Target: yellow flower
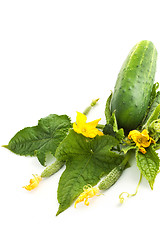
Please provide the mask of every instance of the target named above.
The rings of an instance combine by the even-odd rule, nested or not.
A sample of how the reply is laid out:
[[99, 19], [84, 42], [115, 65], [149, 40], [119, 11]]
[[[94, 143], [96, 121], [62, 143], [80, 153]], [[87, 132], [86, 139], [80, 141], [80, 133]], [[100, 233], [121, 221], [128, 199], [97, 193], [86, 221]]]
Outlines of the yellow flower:
[[154, 143], [155, 145], [155, 142], [148, 134], [147, 130], [145, 129], [141, 132], [137, 131], [139, 130], [134, 130], [130, 131], [128, 137], [131, 141], [131, 139], [136, 143], [136, 147], [137, 145], [139, 149], [144, 155], [146, 152], [145, 148], [150, 146], [151, 143]]
[[31, 179], [30, 180], [30, 184], [23, 187], [24, 188], [29, 191], [35, 188], [39, 185], [39, 183], [42, 179], [40, 176], [36, 175], [33, 174], [33, 177], [35, 178]]
[[99, 194], [98, 195], [99, 191], [99, 188], [95, 187], [94, 188], [90, 185], [89, 184], [83, 187], [83, 191], [78, 198], [75, 203], [74, 206], [76, 208], [77, 203], [84, 201], [84, 204], [87, 206], [89, 206], [89, 203], [88, 198], [92, 198], [94, 196], [98, 196]]
[[83, 114], [79, 112], [77, 112], [76, 123], [73, 123], [73, 128], [75, 132], [83, 134], [86, 137], [93, 138], [97, 135], [101, 136], [104, 134], [96, 128], [96, 127], [98, 123], [101, 119], [98, 119], [91, 122], [86, 123], [87, 119], [86, 115]]

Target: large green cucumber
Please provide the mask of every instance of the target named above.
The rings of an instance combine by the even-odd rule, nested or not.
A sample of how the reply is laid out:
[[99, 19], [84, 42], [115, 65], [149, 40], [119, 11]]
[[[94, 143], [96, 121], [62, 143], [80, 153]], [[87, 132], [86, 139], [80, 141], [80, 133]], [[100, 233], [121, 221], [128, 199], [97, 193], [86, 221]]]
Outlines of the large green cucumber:
[[157, 56], [157, 52], [155, 47], [152, 42], [145, 40], [136, 44], [131, 51], [123, 64], [118, 76], [115, 86], [113, 96], [111, 100], [111, 112], [115, 111], [116, 116], [117, 120], [118, 126], [124, 128], [126, 132], [136, 128], [141, 122], [147, 110], [149, 103], [155, 76]]

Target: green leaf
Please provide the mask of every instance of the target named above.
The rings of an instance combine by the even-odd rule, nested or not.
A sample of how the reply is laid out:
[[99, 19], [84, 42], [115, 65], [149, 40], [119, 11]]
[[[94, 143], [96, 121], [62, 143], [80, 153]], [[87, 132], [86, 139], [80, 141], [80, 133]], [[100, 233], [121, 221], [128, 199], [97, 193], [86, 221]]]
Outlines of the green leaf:
[[155, 142], [159, 141], [160, 137], [160, 119], [156, 119], [158, 120], [155, 120], [150, 124], [148, 128], [149, 134], [155, 141]]
[[148, 107], [148, 108], [144, 117], [144, 118], [141, 123], [138, 127], [138, 129], [142, 129], [146, 128], [143, 126], [147, 124], [146, 123], [155, 109], [158, 105], [159, 103], [160, 105], [160, 91], [157, 92], [158, 86], [159, 88], [159, 84], [158, 82], [153, 85], [153, 86], [151, 95], [150, 100]]
[[[148, 131], [150, 136], [157, 142], [159, 140], [160, 136], [160, 121], [159, 117], [160, 113], [160, 105], [159, 103], [156, 107], [154, 103], [155, 108], [152, 108], [151, 106], [151, 111], [150, 111], [148, 116], [149, 116], [144, 126], [141, 128], [149, 130]], [[160, 94], [159, 97], [160, 98]], [[160, 101], [160, 99], [158, 100]]]
[[128, 151], [132, 150], [136, 150], [137, 148], [137, 146], [135, 145], [123, 144], [121, 147], [121, 152], [122, 150], [125, 155]]
[[143, 176], [147, 179], [152, 190], [153, 190], [153, 187], [155, 179], [159, 169], [159, 166], [160, 160], [157, 153], [155, 151], [152, 146], [151, 146], [146, 149], [147, 151], [147, 153], [145, 154], [142, 153], [137, 150], [136, 154], [137, 164], [137, 165]]
[[121, 127], [121, 129], [118, 129], [118, 126], [115, 114], [115, 110], [112, 114], [111, 112], [110, 105], [113, 93], [111, 91], [111, 93], [107, 100], [105, 108], [105, 114], [107, 125], [106, 123], [104, 130], [103, 128], [103, 133], [107, 135], [108, 134], [115, 137], [120, 141], [124, 138], [124, 131]]
[[54, 155], [57, 148], [60, 143], [66, 136], [68, 131], [71, 127], [71, 123], [69, 117], [66, 115], [61, 115], [61, 116], [54, 114], [52, 114], [48, 116], [48, 117], [40, 119], [37, 126], [29, 127], [25, 128], [20, 131], [12, 138], [7, 146], [4, 146], [13, 152], [17, 154], [26, 156], [28, 155], [33, 156], [37, 156], [39, 161], [43, 165], [45, 165], [45, 160], [47, 152], [48, 153], [50, 153]]
[[151, 105], [150, 105], [145, 118], [144, 119], [142, 125], [144, 129], [144, 125], [147, 125], [147, 123], [150, 118], [152, 114], [155, 110], [156, 108], [160, 103], [160, 92], [159, 90], [156, 94], [155, 98], [153, 100]]
[[115, 111], [114, 111], [111, 116], [110, 120], [110, 124], [113, 126], [113, 130], [114, 132], [118, 132], [118, 126], [115, 114]]
[[92, 139], [87, 138], [80, 134], [78, 134], [71, 130], [68, 135], [60, 145], [57, 149], [56, 154], [56, 158], [61, 161], [66, 161], [66, 168], [61, 177], [59, 182], [58, 191], [58, 195], [59, 209], [57, 215], [67, 209], [79, 195], [83, 191], [83, 187], [88, 184], [90, 184], [93, 186], [97, 184], [101, 178], [112, 170], [112, 169], [120, 164], [125, 157], [112, 151], [113, 147], [117, 146], [118, 142], [114, 137], [108, 135], [98, 136]]
[[159, 83], [157, 82], [155, 83], [154, 83], [151, 94], [149, 105], [150, 107], [152, 105], [156, 97], [158, 92], [157, 91], [158, 87], [159, 89]]
[[105, 115], [107, 124], [109, 124], [110, 123], [111, 115], [110, 105], [113, 93], [111, 91], [111, 93], [106, 102], [105, 111]]
[[117, 128], [116, 132], [111, 124], [106, 124], [103, 130], [103, 132], [106, 136], [108, 134], [114, 137], [118, 140], [119, 140], [119, 142], [123, 141], [121, 140], [124, 139], [125, 135], [124, 137], [124, 130], [122, 128], [118, 130]]
[[149, 118], [147, 120], [144, 126], [143, 125], [143, 129], [148, 129], [153, 121], [157, 120], [159, 116], [160, 112], [160, 104], [158, 104], [154, 109], [153, 111], [152, 109], [152, 113], [151, 113]]

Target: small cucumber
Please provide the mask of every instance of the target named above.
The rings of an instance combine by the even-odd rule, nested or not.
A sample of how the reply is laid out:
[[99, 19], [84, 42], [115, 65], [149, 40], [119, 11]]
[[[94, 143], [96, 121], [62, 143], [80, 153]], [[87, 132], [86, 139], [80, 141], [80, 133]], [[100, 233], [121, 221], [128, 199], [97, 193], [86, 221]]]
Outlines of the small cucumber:
[[121, 163], [121, 164], [112, 169], [100, 183], [98, 187], [101, 190], [106, 190], [110, 188], [113, 184], [115, 184], [122, 174], [122, 173], [126, 166], [129, 160], [132, 153], [132, 151], [128, 151], [127, 154], [126, 154], [124, 159]]
[[120, 166], [115, 167], [100, 183], [98, 187], [99, 187], [100, 190], [106, 190], [110, 188], [120, 177], [122, 173], [124, 168], [123, 167], [119, 165]]
[[54, 161], [51, 165], [47, 166], [41, 174], [41, 177], [46, 178], [44, 177], [49, 177], [58, 171], [63, 167], [65, 163], [64, 161], [60, 161], [56, 159], [55, 162]]
[[156, 69], [157, 53], [156, 49], [152, 42], [145, 40], [136, 44], [131, 51], [123, 64], [118, 76], [114, 90], [113, 96], [111, 102], [111, 112], [116, 111], [116, 115], [118, 126], [124, 128], [126, 132], [136, 128], [141, 122], [144, 117], [148, 107], [150, 100], [152, 89], [154, 82], [155, 73]]

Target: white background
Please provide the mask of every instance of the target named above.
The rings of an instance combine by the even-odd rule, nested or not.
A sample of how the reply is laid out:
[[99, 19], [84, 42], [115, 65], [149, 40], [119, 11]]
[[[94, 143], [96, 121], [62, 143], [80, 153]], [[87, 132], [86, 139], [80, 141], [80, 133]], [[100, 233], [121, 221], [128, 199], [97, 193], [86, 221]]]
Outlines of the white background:
[[[158, 1], [137, 0], [131, 1], [109, 1], [67, 0], [63, 1], [19, 0], [0, 0], [0, 102], [1, 106], [0, 129], [0, 145], [7, 144], [17, 131], [25, 127], [36, 125], [38, 120], [52, 113], [69, 115], [74, 123], [76, 116], [76, 111], [83, 111], [94, 98], [100, 98], [98, 106], [94, 108], [88, 117], [89, 121], [102, 117], [101, 123], [105, 125], [104, 108], [106, 100], [114, 86], [117, 76], [122, 64], [130, 50], [136, 43], [144, 39], [152, 41], [160, 53], [160, 14]], [[102, 195], [91, 200], [89, 208], [79, 203], [76, 209], [72, 206], [57, 217], [55, 215], [58, 209], [57, 194], [58, 181], [64, 168], [52, 177], [41, 182], [38, 188], [31, 192], [27, 192], [22, 186], [27, 184], [34, 173], [40, 174], [43, 169], [36, 158], [18, 156], [1, 147], [0, 152], [0, 187], [1, 191], [0, 202], [0, 216], [1, 222], [0, 239], [12, 239], [75, 239], [146, 239], [159, 237], [159, 230], [160, 196], [160, 175], [157, 176], [153, 191], [151, 191], [147, 181], [143, 179], [137, 196], [129, 199], [124, 205], [119, 204], [119, 194], [124, 191], [134, 194], [139, 178], [139, 172], [133, 159], [132, 167], [124, 171], [123, 175], [116, 184]], [[156, 80], [160, 82], [160, 62], [158, 58]]]

